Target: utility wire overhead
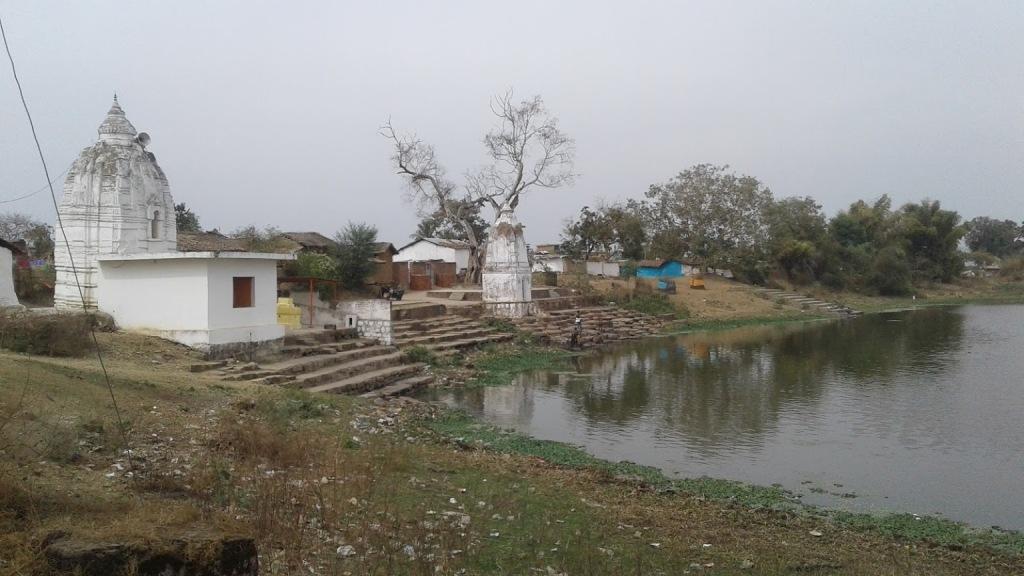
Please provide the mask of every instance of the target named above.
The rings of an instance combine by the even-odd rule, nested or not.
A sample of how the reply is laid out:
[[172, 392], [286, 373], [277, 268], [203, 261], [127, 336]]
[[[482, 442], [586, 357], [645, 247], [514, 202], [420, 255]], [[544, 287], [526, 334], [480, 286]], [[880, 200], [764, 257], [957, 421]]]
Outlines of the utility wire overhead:
[[[36, 149], [40, 159], [56, 215], [56, 221], [67, 250], [73, 275], [82, 303], [83, 310], [87, 310], [86, 301], [63, 224], [53, 186], [53, 180], [50, 175], [34, 124], [17, 71], [14, 59], [7, 39], [2, 16], [0, 16], [0, 33], [11, 68], [13, 77], [30, 127]], [[134, 469], [130, 447], [125, 427], [98, 341], [95, 328], [91, 324], [90, 329], [95, 351], [112, 403], [122, 440], [124, 443], [129, 469]]]

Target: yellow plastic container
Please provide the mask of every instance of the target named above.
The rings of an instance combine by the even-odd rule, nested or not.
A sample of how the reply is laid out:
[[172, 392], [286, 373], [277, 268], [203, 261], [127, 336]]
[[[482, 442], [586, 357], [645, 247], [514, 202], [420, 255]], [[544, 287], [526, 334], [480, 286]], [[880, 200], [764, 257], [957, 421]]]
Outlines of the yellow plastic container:
[[301, 311], [299, 307], [295, 305], [290, 297], [279, 297], [277, 301], [277, 323], [291, 329], [297, 329], [301, 327]]

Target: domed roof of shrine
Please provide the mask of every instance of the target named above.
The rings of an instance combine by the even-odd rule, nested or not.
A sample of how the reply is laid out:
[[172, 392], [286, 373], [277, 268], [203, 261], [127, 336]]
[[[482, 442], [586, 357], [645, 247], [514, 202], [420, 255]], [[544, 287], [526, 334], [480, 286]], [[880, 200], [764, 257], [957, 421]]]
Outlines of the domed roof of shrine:
[[131, 142], [138, 135], [137, 131], [130, 121], [128, 120], [115, 95], [112, 105], [107, 114], [107, 116], [98, 128], [99, 137], [100, 141], [112, 141], [126, 143]]

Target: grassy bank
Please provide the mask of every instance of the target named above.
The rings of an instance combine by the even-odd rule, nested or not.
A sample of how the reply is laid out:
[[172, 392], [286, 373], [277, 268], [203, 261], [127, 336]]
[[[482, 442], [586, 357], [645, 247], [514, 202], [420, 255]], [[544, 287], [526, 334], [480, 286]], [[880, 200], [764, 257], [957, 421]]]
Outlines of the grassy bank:
[[710, 478], [669, 479], [658, 469], [627, 462], [613, 463], [593, 457], [580, 448], [557, 442], [540, 440], [484, 424], [460, 413], [450, 413], [429, 423], [428, 427], [442, 434], [460, 446], [469, 446], [505, 454], [514, 454], [540, 458], [557, 466], [590, 471], [612, 482], [639, 483], [659, 493], [679, 493], [700, 499], [744, 506], [749, 508], [791, 512], [808, 518], [822, 521], [834, 527], [872, 533], [905, 542], [925, 542], [960, 549], [970, 546], [982, 546], [1016, 556], [1024, 553], [1024, 534], [975, 528], [942, 518], [904, 514], [866, 514], [824, 509], [801, 504], [794, 494], [777, 487], [765, 487], [727, 480]]
[[[813, 574], [1014, 574], [1024, 572], [1024, 561], [1009, 544], [969, 538], [928, 520], [902, 521], [896, 517], [868, 526], [862, 517], [824, 517], [798, 511], [785, 491], [718, 480], [674, 480], [649, 467], [600, 461], [573, 447], [510, 434], [420, 403], [399, 401], [380, 406], [350, 398], [217, 381], [210, 375], [188, 373], [189, 353], [160, 341], [103, 334], [118, 401], [128, 426], [133, 469], [119, 440], [110, 400], [93, 360], [53, 360], [0, 353], [0, 575], [46, 573], [41, 544], [57, 529], [89, 542], [153, 542], [200, 529], [253, 536], [258, 544], [262, 574]], [[467, 361], [503, 379], [542, 360], [514, 360], [505, 352], [491, 350]]]

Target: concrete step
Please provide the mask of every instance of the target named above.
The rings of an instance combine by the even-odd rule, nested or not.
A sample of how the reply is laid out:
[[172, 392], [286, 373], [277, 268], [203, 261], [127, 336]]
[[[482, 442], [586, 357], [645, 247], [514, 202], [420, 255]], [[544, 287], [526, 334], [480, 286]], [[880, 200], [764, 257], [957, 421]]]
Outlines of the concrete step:
[[396, 338], [393, 343], [397, 346], [408, 346], [425, 345], [448, 341], [461, 340], [488, 335], [494, 332], [492, 329], [476, 327], [475, 329], [437, 332], [420, 336], [418, 335], [400, 338]]
[[328, 330], [316, 328], [306, 328], [290, 331], [285, 335], [284, 342], [284, 346], [295, 345], [312, 345], [339, 341], [348, 338], [353, 338], [357, 337], [355, 329], [340, 329]]
[[392, 321], [419, 319], [426, 319], [444, 316], [448, 309], [442, 304], [411, 302], [409, 303], [396, 303], [392, 305], [391, 316]]
[[434, 381], [434, 377], [429, 375], [413, 376], [402, 379], [371, 391], [360, 394], [360, 398], [384, 398], [410, 394], [429, 385]]
[[332, 354], [321, 354], [304, 356], [266, 365], [262, 367], [276, 374], [292, 374], [307, 373], [331, 366], [348, 363], [359, 359], [388, 354], [395, 352], [392, 347], [377, 345], [367, 345]]
[[481, 327], [482, 323], [473, 320], [465, 319], [460, 322], [449, 322], [437, 324], [425, 323], [414, 326], [409, 326], [397, 328], [393, 328], [393, 337], [400, 337], [418, 335], [430, 335], [428, 334], [469, 329], [473, 329]]
[[512, 339], [514, 335], [509, 333], [499, 333], [495, 332], [486, 336], [482, 336], [464, 339], [449, 341], [438, 342], [425, 345], [427, 349], [437, 352], [444, 352], [468, 348], [490, 343], [504, 342]]
[[334, 365], [312, 372], [299, 374], [288, 385], [299, 388], [306, 388], [315, 387], [326, 382], [330, 382], [352, 377], [388, 366], [399, 364], [403, 361], [403, 355], [396, 350], [388, 354], [373, 356], [352, 361], [344, 364]]
[[474, 320], [461, 316], [453, 315], [446, 315], [440, 317], [425, 319], [418, 319], [394, 321], [392, 323], [393, 332], [396, 331], [410, 329], [416, 330], [424, 327], [429, 328], [438, 327], [455, 324], [461, 324], [468, 321], [471, 322]]
[[398, 380], [403, 379], [423, 370], [425, 364], [417, 363], [415, 364], [403, 364], [379, 368], [374, 370], [316, 385], [307, 390], [314, 392], [323, 392], [349, 394], [357, 394], [383, 387]]
[[376, 341], [371, 339], [357, 338], [352, 338], [336, 342], [308, 345], [292, 345], [283, 347], [281, 351], [283, 356], [296, 357], [323, 354], [331, 354], [344, 351], [363, 346], [373, 345]]

